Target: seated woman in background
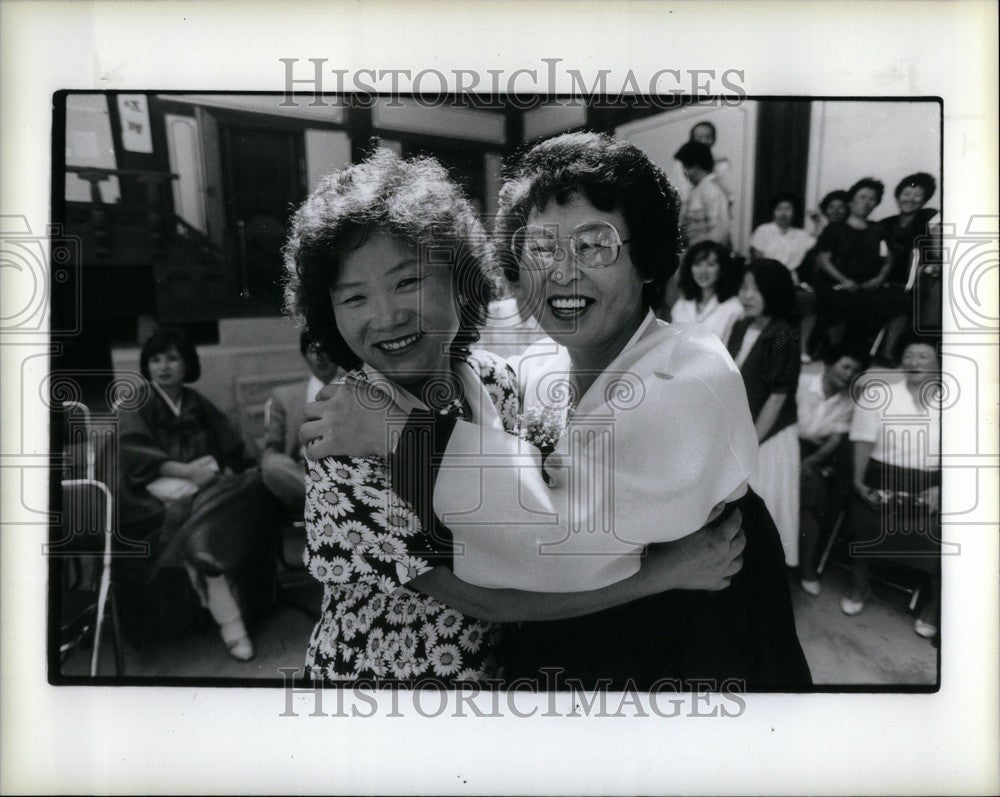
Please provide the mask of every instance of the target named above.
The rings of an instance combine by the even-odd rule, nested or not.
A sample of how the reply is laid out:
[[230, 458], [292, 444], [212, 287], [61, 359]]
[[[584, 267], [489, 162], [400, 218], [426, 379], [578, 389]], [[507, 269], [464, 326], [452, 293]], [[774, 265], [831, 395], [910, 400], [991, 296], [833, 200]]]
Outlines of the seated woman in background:
[[[147, 541], [151, 546], [151, 557], [141, 564], [146, 584], [165, 568], [185, 568], [203, 605], [209, 610], [231, 655], [244, 662], [254, 656], [235, 586], [259, 557], [263, 540], [258, 503], [262, 488], [259, 473], [245, 451], [243, 440], [218, 407], [183, 383], [197, 381], [201, 371], [197, 351], [181, 331], [159, 331], [147, 340], [140, 354], [140, 371], [148, 381], [148, 394], [137, 408], [120, 409], [120, 515], [124, 529], [139, 521], [156, 530]], [[244, 589], [256, 590], [260, 584], [243, 582]]]
[[847, 218], [848, 212], [849, 196], [847, 191], [841, 190], [834, 190], [825, 195], [819, 204], [818, 211], [814, 210], [809, 214], [812, 227], [811, 233], [814, 238], [818, 237], [829, 223], [842, 222]]
[[723, 343], [727, 340], [733, 325], [742, 315], [744, 309], [737, 296], [741, 277], [741, 270], [734, 262], [727, 248], [712, 241], [703, 241], [692, 246], [686, 251], [679, 270], [679, 287], [684, 297], [674, 303], [670, 315], [670, 322], [697, 322], [707, 326]]
[[824, 353], [824, 367], [821, 373], [801, 374], [796, 399], [801, 456], [800, 495], [800, 544], [799, 567], [800, 585], [806, 593], [815, 596], [821, 594], [815, 553], [821, 531], [827, 529], [837, 509], [846, 499], [850, 483], [850, 462], [847, 435], [854, 407], [850, 390], [852, 382], [866, 365], [867, 358], [839, 347], [831, 347]]
[[[900, 212], [879, 222], [888, 245], [892, 265], [887, 281], [894, 284], [906, 286], [908, 291], [912, 291], [917, 280], [921, 280], [923, 292], [927, 293], [931, 281], [923, 267], [933, 247], [929, 247], [931, 230], [930, 222], [937, 214], [937, 210], [924, 207], [936, 191], [936, 181], [930, 174], [919, 172], [904, 177], [896, 187], [894, 195]], [[897, 341], [904, 332], [911, 317], [914, 304], [909, 300], [902, 309], [907, 311], [892, 319], [882, 344], [883, 360], [891, 363], [891, 357], [887, 355], [897, 348]], [[912, 285], [909, 279], [915, 251], [922, 239], [924, 245], [918, 256], [918, 270]], [[921, 329], [933, 325], [933, 318], [919, 318]], [[938, 281], [937, 303], [941, 301]]]
[[881, 201], [884, 190], [883, 183], [872, 178], [862, 178], [849, 189], [849, 217], [844, 221], [827, 225], [816, 244], [816, 267], [815, 286], [818, 296], [818, 311], [826, 326], [827, 343], [836, 344], [842, 342], [849, 327], [857, 345], [870, 346], [880, 326], [904, 310], [906, 302], [900, 285], [895, 291], [886, 288], [892, 267], [892, 262], [882, 225], [869, 222], [868, 217]]
[[795, 397], [801, 368], [795, 290], [788, 269], [776, 260], [756, 260], [747, 265], [739, 295], [745, 314], [734, 326], [727, 346], [741, 372], [760, 447], [756, 467], [749, 483], [764, 501], [780, 534], [787, 566], [798, 566], [799, 451]]
[[812, 281], [811, 268], [811, 258], [806, 258], [817, 241], [803, 229], [790, 226], [801, 201], [789, 192], [775, 195], [771, 203], [773, 221], [759, 226], [754, 230], [750, 243], [750, 260], [763, 259], [777, 260], [788, 268], [796, 286], [799, 313], [801, 317], [800, 345], [802, 362], [810, 362], [808, 343], [815, 321], [815, 295], [810, 285]]
[[870, 594], [869, 571], [872, 556], [882, 561], [898, 556], [906, 565], [929, 573], [930, 590], [923, 609], [913, 626], [917, 634], [929, 638], [937, 635], [940, 610], [940, 366], [936, 341], [912, 336], [902, 340], [901, 379], [891, 382], [866, 376], [861, 388], [848, 436], [853, 446], [853, 490], [848, 525], [852, 532], [853, 584], [850, 594], [841, 599], [841, 611], [850, 616], [861, 613]]
[[800, 201], [793, 195], [788, 193], [780, 193], [772, 199], [771, 207], [773, 220], [758, 226], [753, 232], [750, 242], [750, 254], [751, 260], [765, 259], [776, 260], [788, 268], [796, 285], [800, 282], [799, 269], [807, 253], [814, 245], [815, 239], [803, 229], [791, 226]]

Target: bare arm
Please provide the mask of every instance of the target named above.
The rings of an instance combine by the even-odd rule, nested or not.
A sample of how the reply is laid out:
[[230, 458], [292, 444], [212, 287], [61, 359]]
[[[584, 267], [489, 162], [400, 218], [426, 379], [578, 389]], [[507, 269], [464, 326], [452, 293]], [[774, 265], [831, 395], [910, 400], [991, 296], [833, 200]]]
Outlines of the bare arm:
[[874, 504], [875, 500], [872, 492], [864, 483], [864, 476], [874, 448], [874, 442], [864, 441], [855, 441], [853, 449], [853, 486], [858, 495], [869, 502]]
[[836, 433], [826, 438], [816, 451], [811, 454], [805, 459], [819, 465], [824, 464], [836, 450], [841, 443], [844, 437], [844, 433]]
[[786, 398], [786, 394], [780, 393], [772, 393], [766, 401], [755, 422], [755, 429], [759, 442], [763, 440], [771, 430], [775, 423]]
[[829, 275], [838, 283], [847, 287], [856, 287], [856, 283], [844, 275], [832, 262], [831, 257], [831, 252], [817, 252], [816, 261], [820, 269]]
[[737, 510], [714, 528], [706, 528], [674, 542], [649, 546], [640, 570], [629, 578], [600, 589], [571, 593], [533, 592], [511, 589], [490, 589], [471, 585], [457, 578], [448, 567], [439, 566], [408, 581], [409, 586], [467, 615], [491, 622], [538, 621], [565, 619], [590, 614], [671, 589], [719, 590], [728, 586], [730, 579], [741, 567], [745, 537], [740, 527], [741, 515]]
[[882, 266], [876, 276], [869, 280], [863, 283], [863, 287], [875, 287], [884, 283], [888, 277], [892, 267], [892, 256], [888, 254], [882, 257]]

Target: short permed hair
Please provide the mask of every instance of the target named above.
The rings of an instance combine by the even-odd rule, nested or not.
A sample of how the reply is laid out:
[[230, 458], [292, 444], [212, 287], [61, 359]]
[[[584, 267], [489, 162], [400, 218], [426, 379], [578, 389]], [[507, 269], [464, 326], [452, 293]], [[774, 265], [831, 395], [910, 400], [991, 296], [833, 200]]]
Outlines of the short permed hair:
[[363, 245], [372, 234], [385, 233], [415, 246], [422, 262], [449, 262], [460, 327], [451, 347], [453, 353], [479, 339], [479, 327], [484, 323], [490, 301], [498, 295], [501, 280], [490, 240], [470, 203], [439, 162], [430, 157], [403, 159], [387, 149], [373, 149], [364, 161], [325, 176], [294, 214], [290, 235], [284, 248], [285, 278], [285, 310], [333, 362], [350, 371], [363, 365], [338, 331], [329, 290], [336, 281], [343, 256]]
[[866, 177], [857, 181], [848, 191], [849, 201], [852, 201], [856, 194], [861, 190], [867, 188], [873, 190], [876, 195], [876, 206], [881, 203], [884, 193], [884, 185], [881, 181], [871, 177]]
[[650, 281], [643, 285], [642, 297], [647, 307], [657, 307], [662, 300], [666, 284], [678, 267], [680, 247], [678, 195], [664, 174], [640, 149], [628, 142], [603, 133], [577, 132], [560, 135], [537, 144], [507, 167], [499, 197], [499, 215], [495, 233], [505, 274], [511, 282], [518, 282], [518, 253], [510, 251], [513, 232], [525, 225], [532, 210], [543, 211], [551, 200], [563, 206], [579, 195], [602, 212], [620, 211], [628, 227], [629, 253], [640, 275]]
[[175, 348], [183, 361], [185, 366], [184, 382], [196, 382], [201, 376], [200, 360], [196, 348], [184, 332], [180, 330], [162, 329], [156, 331], [144, 344], [140, 353], [140, 372], [147, 381], [150, 377], [149, 366], [149, 360], [153, 357]]
[[924, 192], [924, 202], [928, 201], [935, 193], [937, 185], [935, 178], [930, 174], [923, 172], [917, 172], [903, 178], [896, 187], [894, 195], [897, 200], [905, 187], [916, 187], [921, 188]]
[[827, 211], [830, 204], [835, 201], [841, 201], [846, 205], [850, 202], [850, 197], [847, 191], [841, 190], [834, 190], [825, 195], [819, 204], [819, 208], [823, 215], [827, 215]]
[[716, 299], [721, 303], [737, 295], [742, 277], [742, 268], [733, 258], [728, 248], [716, 242], [707, 240], [693, 244], [685, 253], [680, 266], [678, 286], [686, 299], [700, 301], [702, 297], [702, 290], [693, 277], [691, 267], [715, 253], [719, 268], [718, 278], [715, 286]]

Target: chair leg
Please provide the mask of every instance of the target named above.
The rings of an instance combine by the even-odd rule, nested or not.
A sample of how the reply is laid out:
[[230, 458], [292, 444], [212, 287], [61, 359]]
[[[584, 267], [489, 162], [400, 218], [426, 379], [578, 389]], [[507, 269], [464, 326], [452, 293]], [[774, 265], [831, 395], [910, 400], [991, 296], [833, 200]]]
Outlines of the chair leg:
[[822, 575], [824, 571], [833, 546], [837, 538], [840, 529], [846, 515], [845, 511], [841, 510], [836, 519], [833, 527], [830, 533], [817, 567], [817, 575]]
[[110, 568], [106, 566], [102, 568], [95, 620], [95, 630], [91, 663], [91, 677], [95, 677], [98, 673], [98, 667], [102, 632], [107, 606], [108, 595], [110, 587]]
[[915, 611], [917, 605], [920, 597], [923, 586], [923, 584], [919, 584], [912, 592], [908, 608], [910, 612]]
[[120, 677], [124, 674], [124, 659], [120, 623], [117, 608], [117, 603], [113, 587], [112, 585], [109, 600], [109, 608], [111, 616], [112, 626], [112, 637], [115, 660], [115, 667], [116, 675]]

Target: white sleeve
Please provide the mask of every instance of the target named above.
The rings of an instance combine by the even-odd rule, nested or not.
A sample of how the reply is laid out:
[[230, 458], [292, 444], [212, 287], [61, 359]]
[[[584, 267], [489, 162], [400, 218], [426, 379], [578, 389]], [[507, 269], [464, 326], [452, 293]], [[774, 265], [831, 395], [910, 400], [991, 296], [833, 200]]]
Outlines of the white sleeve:
[[877, 442], [880, 430], [881, 412], [876, 409], [867, 409], [856, 405], [851, 420], [849, 439], [853, 442]]

